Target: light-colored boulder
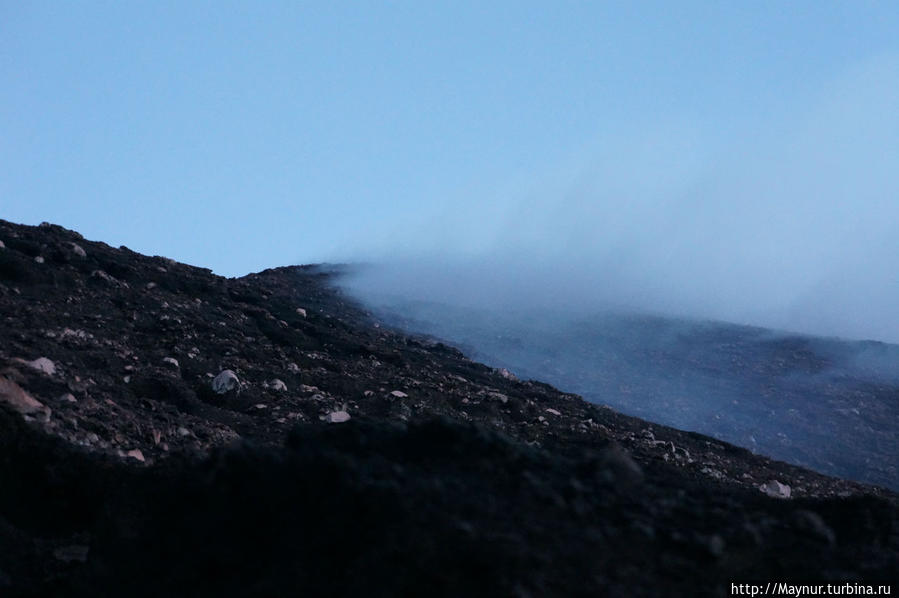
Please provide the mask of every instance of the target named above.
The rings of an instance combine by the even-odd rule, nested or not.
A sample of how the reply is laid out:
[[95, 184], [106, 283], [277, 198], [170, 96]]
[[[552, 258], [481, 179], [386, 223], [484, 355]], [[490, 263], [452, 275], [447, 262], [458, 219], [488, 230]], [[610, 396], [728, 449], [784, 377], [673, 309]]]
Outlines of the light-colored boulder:
[[342, 423], [347, 421], [351, 419], [350, 414], [344, 410], [328, 413], [327, 420], [330, 423]]
[[87, 255], [85, 251], [82, 247], [75, 243], [71, 243], [72, 249], [73, 252], [78, 256], [83, 258]]
[[305, 318], [307, 317], [307, 313], [305, 309], [301, 308], [296, 308], [296, 313], [302, 317]]
[[35, 262], [39, 264], [44, 264], [45, 262], [45, 258], [41, 256], [36, 256], [34, 259]]
[[393, 390], [395, 391], [390, 392], [390, 395], [397, 398], [405, 398], [409, 396], [407, 394], [403, 392], [398, 390]]
[[53, 361], [45, 357], [41, 357], [29, 362], [25, 362], [28, 366], [47, 375], [52, 375], [56, 373], [56, 367]]
[[770, 480], [759, 487], [761, 491], [772, 497], [777, 498], [787, 499], [791, 498], [791, 487], [776, 480]]
[[179, 363], [176, 358], [170, 357], [166, 357], [162, 359], [164, 363], [171, 365], [176, 368], [180, 367]]
[[219, 394], [224, 394], [232, 390], [240, 390], [241, 383], [234, 371], [227, 369], [219, 373], [212, 381], [212, 387], [214, 391]]

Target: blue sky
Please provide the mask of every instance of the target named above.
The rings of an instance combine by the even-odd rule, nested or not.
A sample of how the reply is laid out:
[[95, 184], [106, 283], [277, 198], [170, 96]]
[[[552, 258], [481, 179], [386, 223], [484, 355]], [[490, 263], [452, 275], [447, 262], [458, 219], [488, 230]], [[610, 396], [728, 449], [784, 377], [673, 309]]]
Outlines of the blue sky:
[[884, 309], [899, 293], [884, 271], [893, 266], [890, 223], [899, 220], [898, 169], [899, 10], [894, 2], [352, 2], [128, 2], [2, 2], [0, 10], [0, 217], [21, 223], [56, 222], [97, 240], [208, 267], [227, 276], [293, 263], [439, 256], [443, 259], [492, 259], [509, 252], [543, 265], [567, 257], [579, 269], [632, 264], [628, 294], [652, 295], [647, 286], [684, 289], [672, 302], [694, 305], [712, 280], [711, 303], [741, 307], [707, 312], [730, 317], [749, 311], [744, 285], [766, 289], [753, 302], [782, 306], [828, 281], [823, 264], [844, 251], [873, 266], [865, 281]]

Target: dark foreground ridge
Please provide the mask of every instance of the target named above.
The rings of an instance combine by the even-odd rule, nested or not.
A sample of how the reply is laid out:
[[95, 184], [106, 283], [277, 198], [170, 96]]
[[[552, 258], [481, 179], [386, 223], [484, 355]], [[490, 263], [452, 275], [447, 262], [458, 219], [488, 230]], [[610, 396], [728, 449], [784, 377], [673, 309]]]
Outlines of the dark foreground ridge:
[[27, 227], [0, 222], [0, 596], [521, 595], [729, 595], [733, 581], [887, 582], [899, 568], [899, 509], [894, 493], [772, 461], [712, 438], [654, 425], [474, 362], [446, 345], [386, 329], [332, 286], [334, 272], [314, 267], [279, 268], [237, 279], [218, 278], [206, 270], [89, 241], [59, 226]]

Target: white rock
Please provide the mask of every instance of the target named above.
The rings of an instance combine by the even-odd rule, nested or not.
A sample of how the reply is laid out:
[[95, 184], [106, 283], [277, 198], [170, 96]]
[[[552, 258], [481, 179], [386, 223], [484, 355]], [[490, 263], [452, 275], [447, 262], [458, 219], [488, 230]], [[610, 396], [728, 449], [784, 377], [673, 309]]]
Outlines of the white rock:
[[5, 249], [5, 245], [1, 240], [0, 243], [0, 249]]
[[75, 243], [71, 243], [72, 249], [74, 253], [80, 257], [86, 257], [86, 254], [87, 255], [85, 251], [82, 247]]
[[184, 437], [190, 436], [191, 434], [190, 430], [184, 427], [178, 427], [176, 431], [179, 436]]
[[307, 317], [307, 313], [305, 309], [301, 308], [296, 308], [296, 313], [302, 317], [305, 318]]
[[288, 364], [287, 368], [289, 372], [293, 373], [297, 373], [301, 372], [299, 366], [295, 363], [292, 362]]
[[550, 408], [548, 408], [544, 410], [549, 413], [557, 416], [561, 416], [561, 413], [557, 410]]
[[791, 489], [789, 485], [783, 484], [776, 480], [770, 480], [759, 487], [761, 491], [766, 493], [769, 496], [777, 498], [789, 499], [791, 496]]
[[390, 392], [390, 395], [397, 398], [405, 398], [409, 396], [407, 394], [403, 392], [398, 390], [393, 390], [395, 391]]
[[171, 365], [175, 367], [176, 368], [180, 367], [178, 360], [172, 357], [165, 357], [164, 359], [163, 357], [163, 362]]
[[59, 401], [63, 402], [76, 403], [77, 403], [77, 400], [74, 395], [70, 393], [65, 393], [67, 394], [64, 394], [59, 397]]
[[45, 263], [45, 259], [41, 256], [36, 256], [34, 259], [35, 262], [39, 264], [41, 264]]
[[267, 383], [268, 388], [277, 391], [287, 391], [288, 389], [286, 383], [279, 379], [273, 379]]
[[51, 375], [55, 374], [56, 370], [55, 364], [49, 359], [45, 357], [41, 357], [26, 363], [26, 365], [47, 375]]
[[219, 394], [224, 394], [234, 389], [240, 389], [241, 384], [236, 374], [231, 369], [226, 369], [219, 373], [212, 381], [212, 387], [214, 391]]
[[327, 419], [328, 423], [342, 423], [347, 421], [351, 419], [350, 414], [346, 411], [342, 410], [334, 412], [328, 414]]

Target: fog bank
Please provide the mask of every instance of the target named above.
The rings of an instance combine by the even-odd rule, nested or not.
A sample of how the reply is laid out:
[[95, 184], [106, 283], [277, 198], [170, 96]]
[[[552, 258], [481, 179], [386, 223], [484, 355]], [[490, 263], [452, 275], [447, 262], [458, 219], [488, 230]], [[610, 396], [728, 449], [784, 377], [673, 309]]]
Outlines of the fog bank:
[[435, 209], [421, 210], [393, 228], [361, 235], [336, 258], [372, 264], [346, 283], [361, 298], [385, 295], [499, 309], [550, 308], [580, 314], [616, 309], [715, 319], [820, 335], [899, 342], [899, 110], [899, 58], [888, 55], [859, 66], [801, 104], [785, 106], [777, 113], [742, 114], [725, 123], [701, 117], [606, 126], [592, 146], [576, 151], [569, 162], [539, 173], [521, 173], [499, 184], [450, 193]]

